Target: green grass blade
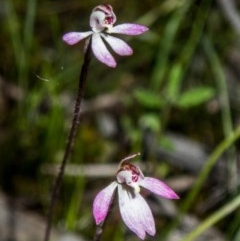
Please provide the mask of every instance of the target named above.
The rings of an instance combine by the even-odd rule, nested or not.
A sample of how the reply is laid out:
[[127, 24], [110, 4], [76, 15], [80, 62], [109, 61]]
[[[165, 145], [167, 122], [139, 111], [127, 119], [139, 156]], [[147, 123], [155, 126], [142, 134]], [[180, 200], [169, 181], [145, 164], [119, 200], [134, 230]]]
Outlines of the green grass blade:
[[[225, 137], [229, 136], [233, 131], [233, 127], [232, 122], [230, 106], [228, 93], [227, 82], [223, 69], [223, 67], [220, 62], [219, 58], [212, 44], [211, 40], [207, 37], [205, 37], [203, 43], [204, 49], [209, 61], [215, 79], [216, 85], [218, 89], [218, 97], [221, 109], [222, 119], [223, 132]], [[227, 154], [228, 164], [228, 187], [229, 191], [236, 190], [238, 183], [238, 178], [236, 158], [236, 151], [234, 147], [229, 150]]]
[[215, 212], [207, 218], [198, 226], [186, 236], [181, 240], [184, 241], [190, 241], [194, 240], [201, 234], [209, 228], [228, 215], [240, 206], [240, 195], [239, 195], [231, 201]]

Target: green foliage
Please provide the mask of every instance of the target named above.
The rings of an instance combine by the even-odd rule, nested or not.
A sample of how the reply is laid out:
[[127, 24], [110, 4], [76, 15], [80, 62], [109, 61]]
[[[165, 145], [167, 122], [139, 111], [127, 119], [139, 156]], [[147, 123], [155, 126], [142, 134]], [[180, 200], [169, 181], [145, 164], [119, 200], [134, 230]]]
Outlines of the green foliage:
[[[239, 212], [231, 214], [233, 226], [226, 217], [239, 208], [239, 197], [235, 195], [238, 187], [238, 180], [236, 160], [237, 152], [233, 145], [239, 138], [239, 129], [233, 129], [239, 118], [239, 107], [238, 98], [239, 90], [237, 62], [239, 49], [238, 36], [215, 1], [207, 0], [167, 0], [163, 1], [151, 0], [124, 2], [113, 0], [112, 4], [118, 17], [118, 23], [128, 22], [136, 22], [147, 25], [151, 31], [138, 38], [122, 37], [135, 50], [131, 57], [116, 57], [118, 64], [117, 69], [109, 69], [92, 59], [83, 106], [84, 111], [81, 121], [82, 127], [79, 131], [71, 162], [77, 164], [87, 164], [117, 162], [126, 153], [141, 152], [143, 129], [147, 128], [151, 130], [160, 146], [169, 149], [174, 155], [174, 146], [164, 133], [168, 132], [179, 133], [190, 139], [203, 140], [208, 150], [213, 150], [210, 154], [190, 191], [185, 189], [177, 206], [181, 218], [173, 217], [177, 222], [191, 211], [191, 215], [198, 216], [195, 206], [205, 204], [213, 189], [220, 187], [228, 197], [221, 199], [221, 205], [214, 206], [214, 212], [200, 214], [204, 221], [183, 240], [192, 240], [208, 228], [215, 226], [221, 230], [220, 221], [228, 240], [239, 241]], [[72, 1], [68, 3], [64, 1], [3, 0], [1, 14], [3, 21], [0, 37], [2, 45], [0, 72], [0, 151], [0, 178], [3, 191], [41, 205], [42, 216], [46, 213], [53, 177], [43, 171], [45, 164], [58, 164], [62, 157], [71, 120], [80, 68], [82, 62], [84, 45], [66, 46], [61, 40], [62, 34], [71, 30], [82, 31], [89, 29], [88, 20], [91, 9], [100, 1]], [[95, 230], [91, 212], [92, 200], [97, 191], [104, 186], [100, 184], [100, 178], [84, 177], [79, 172], [79, 177], [66, 177], [57, 212], [56, 226], [63, 223], [67, 229], [79, 232], [90, 240]], [[220, 158], [226, 160], [227, 183], [218, 183], [214, 186], [211, 171]], [[101, 133], [97, 123], [99, 112], [107, 112], [111, 117], [115, 128], [111, 137]], [[178, 169], [167, 163], [153, 162], [155, 173], [171, 174], [173, 179], [187, 172]], [[164, 228], [158, 230], [156, 239], [164, 240], [163, 233], [168, 237], [176, 227], [176, 222], [157, 216], [157, 223]], [[121, 240], [125, 237], [121, 223], [118, 228], [110, 226], [104, 236], [106, 240]], [[115, 95], [117, 100], [104, 102], [98, 101], [102, 96]], [[120, 218], [114, 213], [112, 220], [120, 222]], [[190, 127], [184, 123], [189, 123], [189, 115], [192, 122]], [[230, 189], [230, 184], [234, 186], [235, 193]], [[220, 123], [220, 128], [213, 123]]]
[[209, 87], [201, 87], [197, 88], [197, 87], [193, 89], [192, 89], [182, 93], [182, 94], [176, 103], [178, 107], [184, 108], [188, 108], [192, 107], [197, 106], [210, 100], [214, 97], [215, 93], [214, 89]]
[[77, 224], [79, 219], [79, 215], [81, 208], [80, 204], [81, 204], [83, 200], [84, 190], [84, 178], [82, 177], [78, 177], [76, 181], [74, 178], [74, 184], [73, 182], [74, 188], [72, 194], [68, 201], [69, 207], [67, 210], [66, 219], [66, 228], [73, 231], [77, 228]]
[[150, 128], [153, 132], [158, 133], [161, 131], [161, 121], [160, 116], [154, 113], [147, 113], [149, 114], [142, 115], [141, 119], [140, 120], [140, 125], [146, 127]]
[[166, 87], [167, 88], [166, 93], [166, 95], [169, 101], [174, 103], [175, 102], [178, 100], [181, 88], [181, 80], [180, 76], [182, 75], [182, 68], [180, 64], [177, 64], [173, 66], [169, 75], [168, 83]]
[[140, 105], [146, 108], [150, 108], [159, 109], [163, 106], [164, 102], [164, 99], [161, 98], [161, 95], [154, 92], [150, 90], [142, 89], [138, 89], [134, 91], [133, 95]]

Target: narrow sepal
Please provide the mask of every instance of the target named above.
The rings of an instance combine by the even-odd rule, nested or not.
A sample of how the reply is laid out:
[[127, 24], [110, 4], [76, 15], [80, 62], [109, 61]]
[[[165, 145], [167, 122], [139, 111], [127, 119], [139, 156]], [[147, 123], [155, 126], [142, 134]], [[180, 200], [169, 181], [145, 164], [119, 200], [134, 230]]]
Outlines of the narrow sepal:
[[148, 28], [142, 25], [129, 23], [126, 23], [118, 25], [114, 26], [111, 30], [111, 33], [123, 34], [128, 35], [139, 35], [144, 33], [144, 32], [148, 31]]
[[94, 200], [93, 205], [93, 215], [95, 219], [95, 221], [97, 225], [99, 224], [106, 218], [109, 208], [111, 202], [113, 197], [114, 191], [116, 188], [118, 184], [116, 182], [112, 182], [112, 183], [98, 193]]
[[87, 31], [89, 32], [71, 32], [64, 34], [62, 38], [64, 42], [65, 42], [70, 45], [73, 45], [77, 43], [83, 39], [91, 35], [92, 33], [92, 31]]
[[168, 199], [179, 199], [179, 196], [167, 185], [163, 182], [155, 178], [150, 177], [146, 177], [140, 181], [139, 184], [141, 186], [158, 195]]

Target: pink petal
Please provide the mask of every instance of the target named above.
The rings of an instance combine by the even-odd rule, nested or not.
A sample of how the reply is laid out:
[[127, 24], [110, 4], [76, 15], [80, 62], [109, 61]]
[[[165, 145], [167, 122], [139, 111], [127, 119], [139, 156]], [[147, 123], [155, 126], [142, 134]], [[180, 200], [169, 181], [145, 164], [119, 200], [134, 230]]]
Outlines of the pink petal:
[[161, 181], [155, 178], [150, 177], [146, 177], [142, 180], [140, 180], [139, 185], [145, 188], [158, 195], [168, 199], [179, 199], [179, 197], [171, 188]]
[[140, 239], [144, 239], [146, 235], [146, 231], [149, 235], [155, 235], [156, 231], [155, 229], [155, 225], [151, 210], [150, 209], [148, 205], [141, 195], [137, 193], [135, 194], [131, 193], [124, 188], [125, 187], [121, 185], [120, 184], [118, 188], [119, 204], [120, 212], [123, 220], [130, 230], [132, 230]]
[[95, 219], [95, 221], [97, 225], [103, 221], [106, 217], [108, 212], [110, 203], [113, 197], [114, 190], [115, 190], [118, 184], [116, 182], [112, 182], [111, 184], [98, 193], [94, 200], [93, 205], [93, 215]]
[[127, 56], [132, 54], [133, 52], [131, 48], [127, 43], [120, 39], [109, 35], [102, 35], [102, 36], [107, 42], [116, 53], [122, 56]]
[[127, 23], [123, 24], [117, 25], [111, 29], [111, 33], [115, 33], [129, 35], [138, 35], [142, 34], [147, 31], [148, 31], [148, 28], [142, 25], [136, 24]]
[[64, 34], [62, 38], [67, 44], [72, 45], [73, 45], [85, 38], [92, 34], [92, 31], [87, 31], [89, 32], [71, 32]]
[[94, 33], [92, 37], [92, 50], [96, 58], [101, 62], [109, 66], [110, 67], [116, 67], [116, 62], [115, 60], [106, 47], [104, 43], [99, 34], [100, 33]]

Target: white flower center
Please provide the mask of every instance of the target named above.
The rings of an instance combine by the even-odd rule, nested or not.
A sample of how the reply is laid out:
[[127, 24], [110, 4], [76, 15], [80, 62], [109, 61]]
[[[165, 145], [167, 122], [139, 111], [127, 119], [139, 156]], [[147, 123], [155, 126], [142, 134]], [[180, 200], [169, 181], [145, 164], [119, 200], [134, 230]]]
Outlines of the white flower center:
[[90, 17], [90, 25], [92, 29], [93, 32], [101, 32], [105, 30], [109, 33], [110, 33], [114, 23], [116, 22], [116, 16], [113, 11], [112, 7], [109, 5], [100, 5], [94, 8]]
[[117, 182], [121, 184], [122, 183], [126, 183], [126, 184], [134, 189], [134, 192], [138, 193], [140, 192], [140, 188], [139, 183], [138, 185], [139, 180], [143, 179], [144, 177], [139, 167], [136, 166], [129, 163], [123, 162], [119, 169], [119, 170], [116, 177], [117, 178]]

